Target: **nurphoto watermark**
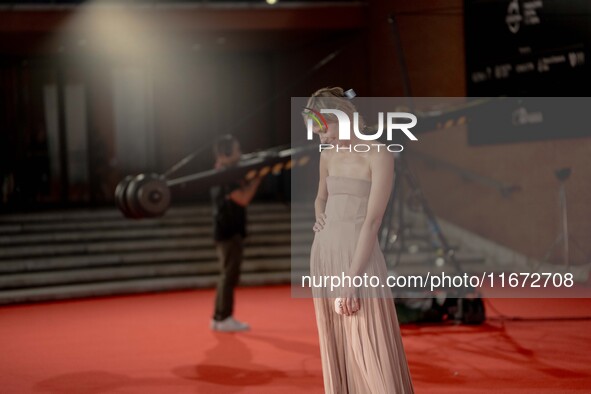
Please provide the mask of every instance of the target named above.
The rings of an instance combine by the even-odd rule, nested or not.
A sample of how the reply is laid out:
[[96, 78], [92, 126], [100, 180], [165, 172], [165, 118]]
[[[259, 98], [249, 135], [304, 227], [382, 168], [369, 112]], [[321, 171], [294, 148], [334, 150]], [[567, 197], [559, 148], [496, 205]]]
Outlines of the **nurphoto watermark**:
[[[329, 109], [323, 108], [318, 111], [307, 107], [303, 107], [306, 111], [307, 119], [306, 123], [307, 129], [307, 140], [313, 140], [314, 129], [315, 125], [326, 131], [329, 127], [329, 123], [322, 114], [331, 114], [336, 117], [338, 124], [338, 139], [341, 141], [351, 140], [351, 129], [358, 140], [369, 141], [376, 141], [382, 137], [385, 128], [387, 141], [393, 141], [393, 136], [395, 131], [401, 131], [410, 141], [418, 141], [417, 137], [409, 130], [417, 125], [417, 118], [414, 114], [406, 112], [387, 112], [385, 115], [386, 120], [384, 126], [384, 112], [378, 112], [378, 122], [373, 134], [365, 134], [360, 131], [359, 112], [353, 112], [353, 121], [352, 128], [349, 115], [345, 112], [337, 109]], [[404, 147], [400, 144], [391, 144], [375, 143], [369, 144], [363, 143], [351, 144], [345, 147], [328, 143], [319, 143], [319, 152], [332, 149], [336, 151], [343, 150], [359, 152], [366, 152], [370, 150], [374, 147], [379, 151], [384, 148], [393, 153], [401, 152]], [[399, 123], [399, 119], [406, 119], [410, 122]]]

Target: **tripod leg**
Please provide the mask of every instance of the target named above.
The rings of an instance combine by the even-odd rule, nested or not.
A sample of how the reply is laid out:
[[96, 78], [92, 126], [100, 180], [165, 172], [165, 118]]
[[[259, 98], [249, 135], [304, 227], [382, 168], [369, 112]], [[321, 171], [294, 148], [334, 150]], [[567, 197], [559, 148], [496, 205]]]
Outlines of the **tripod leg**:
[[561, 232], [556, 238], [553, 243], [544, 256], [542, 260], [544, 262], [548, 262], [550, 257], [552, 254], [552, 253], [558, 244], [562, 241], [563, 235]]
[[[399, 162], [398, 158], [396, 158], [396, 176], [393, 187], [393, 195], [391, 207], [392, 215], [389, 222], [387, 245], [388, 245], [387, 250], [391, 253], [393, 246], [396, 253], [393, 263], [389, 265], [392, 267], [396, 266], [400, 262], [401, 254], [405, 246], [405, 241], [404, 206], [404, 180], [401, 175], [404, 171], [402, 166]], [[396, 238], [394, 243], [390, 243], [390, 238], [393, 232], [392, 228], [394, 220], [397, 222], [396, 229]]]
[[563, 251], [564, 263], [568, 269], [570, 266], [569, 245], [568, 224], [567, 217], [566, 194], [564, 182], [561, 182], [559, 194], [560, 194], [560, 199], [562, 222]]
[[[398, 222], [397, 237], [396, 241], [397, 243], [397, 247], [396, 262], [399, 263], [401, 255], [404, 250], [406, 246], [406, 228], [404, 210], [404, 182], [401, 178], [397, 186], [398, 186], [398, 191], [397, 195], [398, 199], [397, 203], [398, 205]], [[402, 173], [404, 173], [404, 168], [402, 168]]]
[[381, 249], [385, 252], [390, 252], [391, 248], [389, 240], [390, 240], [390, 235], [392, 231], [392, 223], [395, 214], [394, 203], [396, 199], [396, 180], [392, 187], [390, 199], [385, 212], [383, 221], [384, 225], [380, 234], [380, 238], [379, 242]]
[[569, 241], [567, 217], [566, 198], [566, 193], [564, 183], [562, 182], [559, 187], [559, 195], [558, 202], [560, 214], [560, 230], [555, 240], [544, 256], [542, 262], [548, 262], [553, 252], [558, 245], [558, 244], [562, 242], [562, 251], [563, 263], [568, 269], [570, 266]]
[[[459, 272], [464, 272], [461, 266], [454, 257], [454, 251], [450, 246], [448, 241], [441, 229], [434, 214], [429, 205], [427, 200], [424, 196], [416, 178], [407, 163], [404, 166], [404, 175], [412, 191], [414, 191], [418, 197], [421, 205], [436, 235], [444, 250], [445, 256], [449, 258], [455, 269]], [[401, 155], [401, 160], [406, 160], [402, 157]]]

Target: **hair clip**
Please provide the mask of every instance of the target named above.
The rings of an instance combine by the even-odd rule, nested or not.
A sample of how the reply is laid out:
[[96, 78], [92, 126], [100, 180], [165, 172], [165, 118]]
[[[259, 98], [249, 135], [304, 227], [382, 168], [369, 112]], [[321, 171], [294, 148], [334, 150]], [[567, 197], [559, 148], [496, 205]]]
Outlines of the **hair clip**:
[[350, 100], [357, 96], [356, 95], [355, 91], [352, 89], [348, 89], [348, 90], [344, 92], [344, 97], [348, 98]]

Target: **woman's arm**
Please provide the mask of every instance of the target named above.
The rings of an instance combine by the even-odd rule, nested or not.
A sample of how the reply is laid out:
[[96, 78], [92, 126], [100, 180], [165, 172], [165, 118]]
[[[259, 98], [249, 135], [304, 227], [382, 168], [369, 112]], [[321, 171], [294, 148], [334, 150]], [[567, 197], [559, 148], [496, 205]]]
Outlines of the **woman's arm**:
[[324, 217], [324, 215], [328, 194], [326, 182], [326, 178], [328, 175], [327, 162], [326, 164], [327, 159], [325, 151], [323, 151], [320, 156], [319, 173], [319, 181], [318, 190], [314, 205], [315, 209], [315, 216], [317, 220]]
[[372, 181], [366, 216], [360, 232], [352, 262], [348, 275], [352, 278], [356, 275], [363, 275], [367, 267], [366, 266], [377, 239], [377, 235], [389, 200], [394, 180], [394, 158], [393, 154], [383, 149], [381, 152], [375, 152], [370, 159], [370, 165], [372, 176]]
[[[362, 276], [365, 272], [372, 251], [377, 240], [377, 236], [389, 199], [394, 179], [394, 158], [391, 152], [386, 151], [378, 152], [370, 157], [370, 166], [372, 174], [372, 183], [369, 196], [366, 217], [363, 223], [352, 260], [351, 266], [347, 274], [353, 280], [356, 275]], [[342, 297], [336, 300], [342, 313], [349, 316], [355, 313], [359, 310], [361, 305], [355, 288], [345, 286], [341, 291]]]

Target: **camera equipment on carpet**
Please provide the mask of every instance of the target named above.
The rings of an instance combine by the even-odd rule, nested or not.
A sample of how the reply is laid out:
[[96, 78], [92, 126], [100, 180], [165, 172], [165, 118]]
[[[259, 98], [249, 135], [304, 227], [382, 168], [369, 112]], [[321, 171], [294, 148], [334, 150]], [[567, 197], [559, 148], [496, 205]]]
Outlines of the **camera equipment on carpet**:
[[[243, 155], [240, 160], [235, 166], [225, 169], [205, 171], [169, 180], [166, 175], [153, 173], [126, 176], [117, 186], [115, 190], [115, 201], [117, 206], [126, 217], [134, 219], [150, 218], [162, 216], [171, 205], [171, 187], [196, 181], [201, 189], [206, 190], [215, 185], [243, 179], [247, 182], [259, 177], [263, 177], [270, 173], [278, 176], [283, 170], [289, 170], [294, 167], [306, 165], [310, 160], [310, 153], [318, 148], [315, 144], [291, 149], [286, 149], [282, 146], [259, 152]], [[165, 173], [170, 174], [180, 167], [180, 163], [186, 163], [188, 159], [184, 159]], [[191, 155], [195, 157], [201, 150]]]

